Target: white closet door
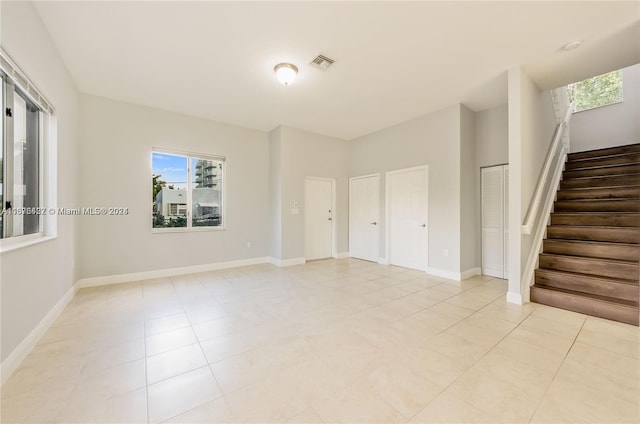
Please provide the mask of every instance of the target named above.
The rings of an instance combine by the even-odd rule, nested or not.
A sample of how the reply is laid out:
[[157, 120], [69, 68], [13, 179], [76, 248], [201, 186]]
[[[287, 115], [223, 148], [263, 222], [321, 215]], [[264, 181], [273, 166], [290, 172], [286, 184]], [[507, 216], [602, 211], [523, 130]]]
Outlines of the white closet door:
[[390, 264], [420, 270], [426, 270], [428, 261], [428, 234], [427, 230], [428, 208], [428, 194], [427, 167], [419, 167], [405, 170], [386, 172], [388, 214], [387, 218], [388, 234], [388, 256]]
[[349, 202], [349, 248], [350, 256], [356, 258], [377, 262], [379, 255], [380, 201], [380, 176], [377, 174], [369, 176], [352, 178], [350, 181]]
[[505, 248], [504, 217], [505, 213], [504, 202], [504, 173], [502, 165], [497, 167], [483, 168], [481, 172], [482, 206], [482, 270], [483, 274], [500, 278], [504, 278]]

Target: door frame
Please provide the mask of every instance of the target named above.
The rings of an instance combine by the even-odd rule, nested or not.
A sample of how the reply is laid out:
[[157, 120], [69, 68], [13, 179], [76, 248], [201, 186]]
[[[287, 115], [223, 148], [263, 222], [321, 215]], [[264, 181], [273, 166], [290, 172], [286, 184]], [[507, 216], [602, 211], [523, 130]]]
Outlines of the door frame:
[[[381, 173], [374, 173], [352, 177], [349, 178], [349, 235], [349, 251], [351, 250], [352, 242], [351, 244], [352, 239], [351, 210], [352, 210], [351, 206], [352, 196], [351, 198], [352, 188], [352, 182], [355, 180], [374, 177], [377, 177], [378, 181], [378, 223], [377, 227], [378, 237], [378, 252], [376, 255], [375, 261], [378, 262], [380, 261], [379, 255], [380, 245], [380, 227], [382, 224], [380, 214], [381, 210], [380, 203]], [[351, 253], [349, 253], [349, 257], [352, 257]]]
[[394, 170], [385, 172], [385, 219], [385, 260], [386, 264], [391, 265], [391, 260], [390, 258], [391, 250], [390, 246], [391, 242], [390, 232], [391, 234], [390, 217], [390, 190], [389, 177], [393, 175], [420, 170], [425, 170], [426, 184], [426, 193], [427, 207], [425, 219], [426, 229], [426, 246], [425, 273], [429, 268], [429, 188], [429, 164]]
[[[338, 258], [337, 232], [336, 219], [337, 214], [336, 211], [336, 180], [331, 178], [317, 177], [305, 176], [305, 186], [304, 191], [305, 195], [304, 214], [305, 223], [304, 234], [304, 239], [305, 241], [307, 236], [306, 225], [306, 216], [307, 212], [306, 197], [306, 180], [312, 180], [330, 182], [331, 184], [331, 230], [332, 234], [331, 251], [331, 258]], [[304, 255], [306, 260], [306, 252], [305, 250]], [[306, 242], [302, 245], [306, 245]]]

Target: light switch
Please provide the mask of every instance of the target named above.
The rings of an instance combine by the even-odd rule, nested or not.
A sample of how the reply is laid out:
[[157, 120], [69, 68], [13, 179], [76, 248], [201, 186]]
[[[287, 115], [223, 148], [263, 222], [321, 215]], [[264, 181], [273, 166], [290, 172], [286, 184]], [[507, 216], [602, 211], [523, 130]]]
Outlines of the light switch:
[[292, 215], [298, 215], [299, 213], [299, 209], [297, 208], [292, 208], [291, 211]]

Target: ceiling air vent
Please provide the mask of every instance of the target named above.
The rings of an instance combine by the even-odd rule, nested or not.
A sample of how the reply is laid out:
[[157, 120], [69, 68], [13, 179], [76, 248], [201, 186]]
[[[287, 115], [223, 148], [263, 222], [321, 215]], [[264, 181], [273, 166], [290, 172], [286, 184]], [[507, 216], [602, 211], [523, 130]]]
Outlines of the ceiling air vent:
[[311, 64], [323, 70], [325, 70], [331, 66], [335, 61], [323, 55], [317, 55], [311, 62]]

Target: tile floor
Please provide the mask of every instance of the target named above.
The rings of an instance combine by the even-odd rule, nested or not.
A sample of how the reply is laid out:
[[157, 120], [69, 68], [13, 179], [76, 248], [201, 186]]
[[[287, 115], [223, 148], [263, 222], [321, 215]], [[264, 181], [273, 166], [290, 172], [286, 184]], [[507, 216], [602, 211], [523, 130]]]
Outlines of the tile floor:
[[81, 290], [2, 390], [2, 423], [147, 423], [266, 422], [330, 423], [539, 422], [639, 423], [639, 328], [533, 304], [518, 306], [505, 303], [506, 281], [485, 277], [456, 282], [409, 270], [349, 259], [319, 261], [284, 269], [263, 265]]

